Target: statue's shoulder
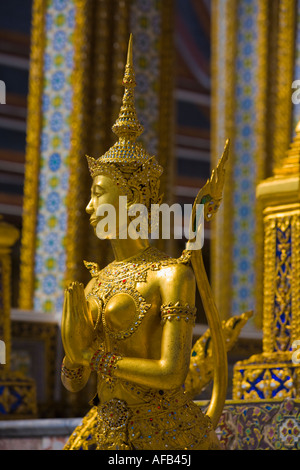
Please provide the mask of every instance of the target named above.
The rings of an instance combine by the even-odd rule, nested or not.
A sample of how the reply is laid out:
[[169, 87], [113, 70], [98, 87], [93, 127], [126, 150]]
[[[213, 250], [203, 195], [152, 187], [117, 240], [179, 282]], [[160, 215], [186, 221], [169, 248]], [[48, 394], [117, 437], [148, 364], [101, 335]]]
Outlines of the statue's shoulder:
[[191, 252], [185, 251], [182, 252], [181, 256], [177, 258], [169, 256], [162, 252], [158, 252], [157, 255], [156, 269], [160, 271], [162, 275], [170, 280], [174, 277], [178, 279], [190, 279], [194, 277], [193, 271], [191, 265]]
[[180, 257], [176, 258], [172, 257], [161, 251], [157, 250], [156, 251], [157, 264], [158, 264], [163, 267], [167, 266], [176, 265], [183, 265], [190, 266], [191, 264], [191, 256], [192, 252], [187, 250], [183, 251]]
[[194, 301], [195, 291], [195, 277], [193, 269], [191, 265], [191, 253], [183, 252], [179, 258], [170, 258], [161, 264], [160, 269], [157, 275], [157, 280], [160, 287], [160, 292], [164, 303], [182, 301], [184, 300], [192, 305]]

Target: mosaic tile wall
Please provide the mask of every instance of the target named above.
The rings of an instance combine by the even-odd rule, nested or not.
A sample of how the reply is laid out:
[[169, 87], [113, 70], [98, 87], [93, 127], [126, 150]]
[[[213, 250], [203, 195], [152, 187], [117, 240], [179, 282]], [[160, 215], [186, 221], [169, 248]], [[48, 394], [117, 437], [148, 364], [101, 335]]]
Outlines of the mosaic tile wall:
[[36, 230], [37, 234], [37, 241], [35, 263], [35, 286], [34, 309], [38, 311], [51, 312], [61, 310], [63, 299], [62, 292], [65, 268], [65, 257], [64, 242], [66, 229], [67, 213], [65, 204], [68, 188], [68, 159], [70, 147], [70, 140], [69, 123], [72, 110], [72, 88], [71, 83], [73, 59], [73, 36], [75, 10], [73, 1], [54, 0], [48, 2], [46, 17], [46, 48], [44, 58], [44, 86], [42, 103], [43, 125], [41, 140], [41, 146], [39, 188], [39, 210]]
[[239, 3], [238, 8], [237, 50], [236, 61], [236, 84], [235, 95], [236, 99], [235, 120], [235, 136], [233, 144], [234, 148], [233, 152], [236, 156], [233, 173], [233, 223], [233, 274], [232, 278], [233, 288], [232, 313], [237, 314], [254, 308], [255, 268], [254, 264], [255, 254], [255, 244], [253, 230], [255, 226], [255, 193], [257, 181], [257, 162], [255, 158], [257, 142], [256, 131], [257, 92], [259, 76], [257, 59], [258, 55], [257, 4], [257, 0], [246, 0]]
[[159, 57], [157, 49], [157, 43], [161, 30], [161, 15], [159, 6], [155, 4], [152, 0], [137, 0], [132, 2], [130, 14], [130, 29], [134, 38], [134, 60], [137, 84], [135, 91], [135, 99], [137, 114], [140, 121], [144, 127], [144, 132], [140, 138], [150, 155], [157, 155], [158, 149], [158, 123], [157, 119], [159, 112], [159, 98], [158, 94], [160, 74], [160, 68]]

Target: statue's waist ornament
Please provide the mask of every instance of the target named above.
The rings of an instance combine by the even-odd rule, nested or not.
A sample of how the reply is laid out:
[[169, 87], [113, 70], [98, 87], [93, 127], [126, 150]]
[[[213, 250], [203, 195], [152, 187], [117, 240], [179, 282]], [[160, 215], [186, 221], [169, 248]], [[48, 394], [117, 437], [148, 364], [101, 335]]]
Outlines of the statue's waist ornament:
[[170, 391], [145, 389], [128, 382], [123, 383], [130, 393], [135, 395], [137, 403], [129, 406], [125, 401], [114, 398], [103, 404], [98, 405], [97, 444], [97, 450], [128, 450], [132, 449], [143, 450], [168, 450], [177, 449], [196, 450], [204, 447], [212, 427], [209, 417], [203, 414], [200, 408], [191, 400], [187, 397], [182, 388]]

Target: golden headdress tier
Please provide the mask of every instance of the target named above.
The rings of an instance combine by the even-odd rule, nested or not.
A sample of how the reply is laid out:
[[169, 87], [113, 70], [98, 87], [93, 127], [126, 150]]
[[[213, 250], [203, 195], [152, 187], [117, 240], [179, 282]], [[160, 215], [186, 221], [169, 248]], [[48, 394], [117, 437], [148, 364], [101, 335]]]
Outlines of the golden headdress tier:
[[143, 126], [139, 123], [135, 109], [134, 98], [134, 87], [136, 86], [135, 75], [133, 65], [132, 38], [132, 34], [131, 33], [128, 47], [127, 60], [123, 82], [125, 89], [121, 109], [118, 118], [112, 128], [113, 132], [120, 138], [126, 140], [135, 141], [138, 136], [144, 131]]

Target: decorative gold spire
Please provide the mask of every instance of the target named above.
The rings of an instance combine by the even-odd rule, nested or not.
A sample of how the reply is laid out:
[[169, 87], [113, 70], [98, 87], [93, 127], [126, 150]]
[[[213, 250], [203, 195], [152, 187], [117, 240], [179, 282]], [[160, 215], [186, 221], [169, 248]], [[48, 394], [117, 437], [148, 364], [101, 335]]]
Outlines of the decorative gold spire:
[[[103, 155], [97, 159], [87, 156], [88, 164], [91, 176], [94, 177], [99, 174], [104, 174], [113, 175], [112, 168], [116, 166], [120, 169], [126, 167], [130, 166], [131, 170], [134, 171], [142, 167], [139, 173], [139, 177], [136, 171], [133, 176], [140, 179], [159, 178], [163, 170], [154, 157], [149, 155], [144, 148], [141, 142], [136, 142], [137, 137], [144, 131], [143, 127], [138, 120], [134, 102], [134, 87], [136, 86], [133, 62], [132, 34], [131, 33], [128, 46], [127, 61], [124, 74], [123, 83], [125, 90], [119, 116], [112, 128], [113, 132], [119, 137], [118, 141]], [[114, 171], [119, 185], [124, 179], [119, 171]], [[123, 181], [124, 185], [127, 183]]]
[[143, 126], [139, 123], [136, 112], [134, 100], [134, 89], [136, 85], [133, 63], [132, 40], [132, 33], [130, 36], [128, 47], [127, 60], [123, 82], [125, 89], [121, 109], [118, 118], [112, 128], [113, 132], [120, 138], [127, 140], [135, 141], [138, 136], [144, 131]]
[[293, 141], [289, 149], [286, 153], [286, 155], [283, 159], [280, 167], [278, 166], [274, 169], [274, 173], [275, 177], [286, 176], [300, 175], [300, 120], [295, 129], [295, 136]]

